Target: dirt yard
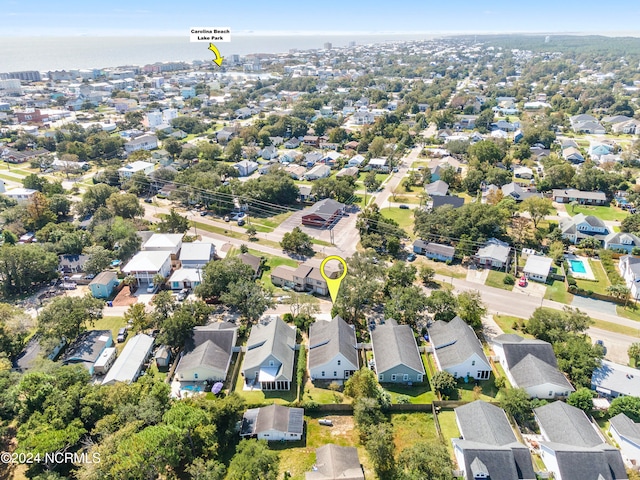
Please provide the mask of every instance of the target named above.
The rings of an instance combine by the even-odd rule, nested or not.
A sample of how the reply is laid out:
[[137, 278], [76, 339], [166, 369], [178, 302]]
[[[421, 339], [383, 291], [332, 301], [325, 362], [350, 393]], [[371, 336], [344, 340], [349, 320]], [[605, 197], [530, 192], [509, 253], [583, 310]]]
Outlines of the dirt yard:
[[137, 303], [138, 299], [136, 296], [132, 295], [130, 291], [130, 287], [125, 285], [122, 289], [117, 295], [113, 301], [113, 306], [128, 306]]

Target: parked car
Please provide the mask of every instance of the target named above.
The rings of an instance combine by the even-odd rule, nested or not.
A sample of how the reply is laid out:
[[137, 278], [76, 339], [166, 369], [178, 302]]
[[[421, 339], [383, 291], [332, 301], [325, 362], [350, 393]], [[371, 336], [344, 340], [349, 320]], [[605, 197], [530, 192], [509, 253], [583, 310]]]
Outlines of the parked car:
[[117, 342], [119, 343], [123, 343], [126, 339], [128, 335], [128, 330], [124, 327], [123, 327], [118, 330], [117, 338]]
[[155, 293], [156, 287], [153, 283], [150, 283], [147, 288], [147, 293]]
[[146, 198], [145, 197], [144, 202], [150, 204], [152, 203], [152, 199], [150, 198]]
[[224, 216], [224, 221], [227, 222], [231, 221], [230, 220], [230, 217], [227, 215]]
[[203, 217], [207, 215], [209, 213], [206, 211], [201, 211], [200, 214], [200, 216], [204, 216]]
[[245, 220], [241, 218], [237, 222], [238, 226], [244, 226], [245, 224]]
[[417, 257], [416, 256], [414, 253], [410, 253], [407, 255], [407, 259], [410, 263], [411, 262], [415, 261]]
[[184, 301], [188, 296], [190, 292], [190, 289], [188, 288], [184, 288], [178, 293], [177, 298], [177, 300], [180, 301]]
[[522, 276], [519, 281], [518, 284], [520, 287], [526, 287], [527, 285], [527, 280], [525, 276]]
[[398, 207], [401, 209], [409, 209], [409, 206], [405, 204], [402, 204]]

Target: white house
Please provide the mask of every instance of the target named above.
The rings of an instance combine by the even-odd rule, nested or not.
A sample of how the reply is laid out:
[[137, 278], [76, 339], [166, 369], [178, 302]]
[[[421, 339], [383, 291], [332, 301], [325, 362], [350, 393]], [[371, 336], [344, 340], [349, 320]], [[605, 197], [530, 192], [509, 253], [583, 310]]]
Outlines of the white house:
[[634, 257], [630, 255], [627, 255], [620, 257], [618, 266], [622, 277], [624, 278], [626, 285], [631, 290], [631, 297], [635, 299], [640, 299], [640, 287], [637, 286], [640, 282], [640, 258]]
[[491, 374], [491, 366], [473, 329], [466, 322], [457, 316], [449, 322], [439, 321], [434, 322], [428, 329], [429, 336], [438, 370], [450, 372], [455, 378], [464, 377], [480, 380], [489, 378]]
[[312, 168], [304, 174], [305, 180], [310, 181], [316, 180], [321, 178], [325, 178], [329, 176], [331, 172], [331, 170], [329, 166], [325, 164], [317, 164]]
[[26, 204], [33, 196], [37, 191], [32, 189], [19, 187], [20, 188], [15, 188], [4, 192], [5, 196], [15, 201], [20, 205]]
[[158, 138], [154, 135], [149, 134], [145, 134], [135, 138], [125, 143], [124, 148], [127, 153], [131, 153], [138, 150], [150, 150], [158, 148]]
[[135, 276], [139, 283], [153, 283], [153, 278], [157, 273], [167, 278], [171, 270], [171, 253], [168, 251], [140, 251], [128, 262], [122, 270], [126, 274]]
[[527, 339], [515, 334], [504, 334], [494, 337], [491, 341], [493, 349], [509, 380], [515, 388], [523, 388], [530, 397], [547, 399], [560, 398], [565, 398], [575, 390], [563, 373], [559, 371], [553, 348], [550, 343], [535, 339]]
[[185, 288], [196, 288], [202, 281], [203, 274], [201, 268], [184, 268], [184, 267], [175, 270], [171, 275], [168, 282], [172, 290], [181, 290]]
[[309, 327], [309, 352], [308, 357], [310, 377], [313, 380], [347, 380], [359, 367], [356, 336], [354, 328], [346, 323], [340, 316], [335, 316], [332, 321], [318, 320]]
[[349, 167], [360, 167], [365, 160], [365, 157], [359, 154], [355, 154], [351, 159], [350, 158], [346, 165]]
[[636, 465], [640, 464], [640, 425], [634, 422], [627, 416], [623, 412], [610, 419], [609, 433], [619, 447], [624, 458], [629, 464]]
[[215, 254], [215, 247], [212, 243], [204, 242], [195, 242], [191, 243], [185, 243], [180, 250], [179, 260], [180, 260], [182, 268], [203, 268], [208, 262], [212, 260]]
[[175, 378], [182, 382], [191, 381], [225, 381], [237, 338], [237, 328], [234, 324], [227, 322], [217, 322], [207, 325], [194, 327], [191, 335], [186, 342], [183, 352], [175, 371]]
[[301, 440], [304, 428], [304, 409], [287, 407], [275, 404], [264, 407], [256, 408], [247, 410], [243, 416], [240, 433], [241, 437], [256, 437], [260, 440], [275, 441], [290, 441]]
[[518, 166], [514, 168], [514, 176], [517, 178], [529, 179], [533, 178], [533, 172], [531, 168], [524, 166]]
[[474, 258], [478, 264], [484, 267], [496, 268], [500, 269], [508, 267], [511, 249], [508, 244], [497, 239], [493, 238], [487, 241], [484, 246], [480, 248], [474, 256]]
[[141, 172], [148, 175], [154, 171], [154, 164], [149, 162], [141, 161], [136, 161], [122, 167], [118, 169], [119, 174], [122, 179], [128, 179], [132, 177], [135, 173]]
[[588, 238], [595, 238], [600, 241], [604, 241], [605, 237], [609, 234], [608, 228], [604, 222], [597, 217], [581, 213], [571, 217], [562, 217], [559, 222], [559, 228], [562, 234], [562, 237], [567, 239], [576, 244], [582, 240]]
[[154, 233], [147, 241], [143, 243], [142, 248], [143, 251], [167, 251], [176, 256], [180, 251], [182, 247], [182, 242], [183, 234]]
[[553, 262], [552, 258], [541, 256], [529, 255], [523, 270], [524, 274], [528, 279], [540, 282], [545, 283], [550, 272]]
[[388, 160], [385, 158], [373, 158], [369, 160], [368, 165], [371, 169], [380, 171], [385, 173], [389, 171]]
[[259, 165], [258, 163], [253, 161], [248, 160], [244, 160], [232, 165], [238, 172], [241, 177], [249, 176], [258, 169]]
[[101, 385], [111, 385], [118, 382], [129, 383], [134, 382], [138, 377], [142, 371], [145, 362], [149, 357], [153, 348], [154, 338], [145, 334], [138, 334], [129, 340], [111, 368], [103, 380]]

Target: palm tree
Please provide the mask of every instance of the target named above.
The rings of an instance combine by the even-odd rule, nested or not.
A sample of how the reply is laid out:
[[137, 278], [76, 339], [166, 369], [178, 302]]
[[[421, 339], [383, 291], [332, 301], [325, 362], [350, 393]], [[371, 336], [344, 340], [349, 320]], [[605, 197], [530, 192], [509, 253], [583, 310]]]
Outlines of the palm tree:
[[162, 274], [158, 273], [154, 275], [152, 279], [153, 284], [157, 286], [161, 286], [165, 283], [166, 279]]
[[134, 290], [132, 287], [137, 286], [137, 279], [135, 276], [131, 275], [127, 275], [123, 280], [124, 285], [129, 287], [130, 291], [131, 294]]
[[575, 200], [570, 203], [572, 213], [575, 213], [575, 208], [580, 204]]

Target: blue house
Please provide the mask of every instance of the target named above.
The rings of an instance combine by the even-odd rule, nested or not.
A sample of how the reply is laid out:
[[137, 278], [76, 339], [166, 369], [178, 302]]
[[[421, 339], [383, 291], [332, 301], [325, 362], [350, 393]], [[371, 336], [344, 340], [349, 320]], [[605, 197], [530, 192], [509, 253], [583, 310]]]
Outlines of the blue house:
[[624, 232], [612, 232], [605, 237], [605, 249], [617, 251], [624, 251], [628, 254], [631, 254], [634, 247], [640, 247], [640, 238], [632, 233]]
[[109, 298], [119, 283], [116, 273], [112, 271], [106, 271], [99, 274], [90, 282], [89, 287], [92, 294], [95, 298]]

